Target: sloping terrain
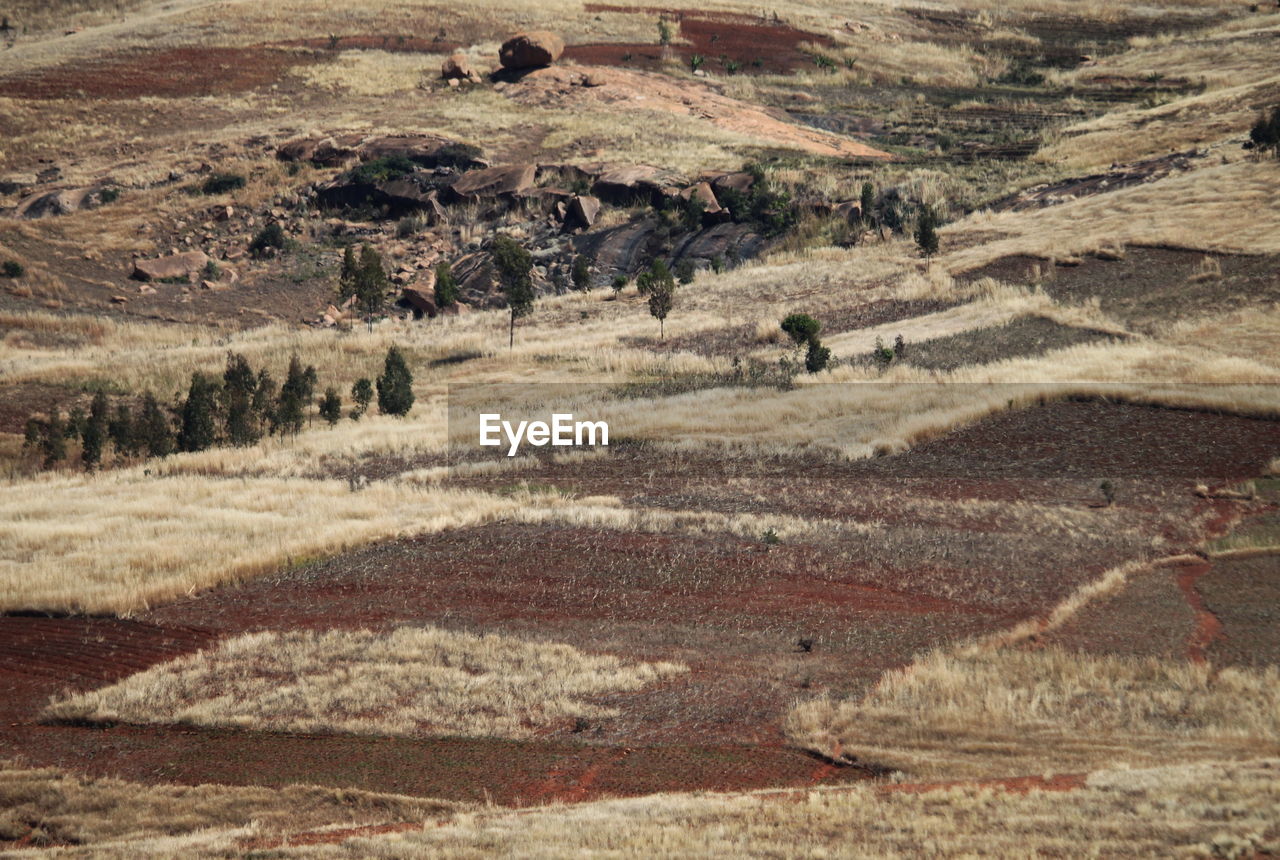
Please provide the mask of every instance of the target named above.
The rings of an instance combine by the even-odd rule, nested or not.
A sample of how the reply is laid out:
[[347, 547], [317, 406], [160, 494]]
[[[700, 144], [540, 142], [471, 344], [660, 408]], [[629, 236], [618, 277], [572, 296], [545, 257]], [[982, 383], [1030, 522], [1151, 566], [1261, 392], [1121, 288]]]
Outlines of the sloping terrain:
[[[183, 856], [768, 855], [1276, 855], [1277, 473], [1280, 469], [1280, 166], [1265, 138], [1280, 92], [1270, 60], [1280, 14], [1221, 0], [1111, 6], [1056, 2], [748, 6], [729, 0], [703, 8], [499, 0], [473, 5], [185, 2], [17, 4], [4, 11], [0, 73], [0, 851], [21, 856]], [[476, 445], [476, 413], [545, 420], [554, 411], [610, 423], [608, 446], [506, 450]], [[502, 43], [521, 29], [552, 58], [502, 69]]]

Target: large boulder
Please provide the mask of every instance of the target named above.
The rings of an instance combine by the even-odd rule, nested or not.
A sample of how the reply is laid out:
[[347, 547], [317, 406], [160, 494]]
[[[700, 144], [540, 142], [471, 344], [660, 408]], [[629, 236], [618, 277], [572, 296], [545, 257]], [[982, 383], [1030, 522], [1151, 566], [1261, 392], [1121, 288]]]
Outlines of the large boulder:
[[565, 222], [569, 228], [589, 228], [595, 225], [601, 208], [601, 204], [598, 198], [591, 196], [575, 196], [568, 206]]
[[144, 281], [160, 281], [181, 278], [189, 278], [192, 274], [202, 271], [209, 262], [208, 256], [201, 251], [196, 250], [171, 255], [151, 260], [135, 259], [132, 277]]
[[723, 193], [727, 191], [735, 191], [739, 193], [745, 193], [750, 190], [754, 183], [754, 178], [751, 173], [741, 172], [722, 174], [714, 178], [710, 184], [716, 193]]
[[415, 287], [405, 287], [402, 292], [402, 299], [415, 311], [415, 316], [433, 318], [440, 313], [433, 296], [423, 289]]
[[503, 68], [509, 71], [516, 71], [547, 66], [556, 61], [564, 51], [564, 42], [559, 36], [548, 31], [530, 31], [518, 34], [503, 44], [500, 51], [500, 62]]
[[460, 201], [469, 201], [479, 199], [523, 194], [533, 188], [537, 169], [534, 164], [522, 164], [469, 171], [461, 175], [450, 187], [451, 194]]
[[685, 200], [696, 199], [702, 203], [704, 213], [713, 214], [719, 212], [721, 207], [710, 185], [706, 182], [700, 182], [685, 189], [680, 192], [680, 197]]

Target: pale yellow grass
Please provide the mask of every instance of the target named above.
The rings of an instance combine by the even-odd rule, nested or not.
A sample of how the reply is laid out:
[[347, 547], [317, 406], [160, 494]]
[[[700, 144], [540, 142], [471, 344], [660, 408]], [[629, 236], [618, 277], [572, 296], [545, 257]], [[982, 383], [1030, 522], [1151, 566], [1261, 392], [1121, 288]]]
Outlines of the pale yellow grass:
[[923, 791], [886, 791], [876, 786], [755, 792], [750, 794], [666, 794], [529, 811], [485, 810], [457, 814], [447, 822], [400, 835], [353, 839], [340, 845], [290, 848], [284, 856], [388, 858], [393, 857], [698, 857], [913, 858], [918, 856], [1020, 858], [1031, 856], [1245, 856], [1280, 849], [1273, 813], [1280, 800], [1280, 760], [1265, 759], [1134, 770], [1114, 768], [1089, 774], [1083, 787], [1064, 792], [1038, 791], [1019, 793], [981, 784], [923, 787]]
[[920, 778], [963, 778], [1015, 773], [1078, 772], [1121, 763], [1136, 767], [1208, 759], [1280, 754], [1280, 669], [1246, 669], [1185, 662], [1089, 655], [1048, 648], [1036, 650], [971, 651], [958, 655], [935, 652], [916, 660], [910, 667], [887, 673], [861, 703], [817, 699], [799, 704], [787, 715], [786, 729], [792, 741], [826, 755], [885, 764]]
[[1213, 252], [1280, 253], [1280, 209], [1270, 204], [1280, 196], [1280, 163], [1243, 161], [1210, 166], [1140, 186], [1083, 198], [1061, 205], [1029, 212], [977, 213], [943, 230], [945, 248], [948, 232], [961, 237], [971, 231], [1000, 234], [998, 238], [950, 253], [937, 262], [953, 274], [968, 271], [1014, 253], [1057, 259], [1120, 244], [1170, 245]]
[[312, 86], [341, 90], [356, 96], [380, 96], [412, 90], [424, 81], [424, 76], [438, 78], [443, 55], [426, 55], [411, 53], [360, 50], [340, 52], [331, 63], [303, 66], [297, 74]]
[[1275, 40], [1280, 34], [1280, 14], [1272, 13], [1243, 16], [1218, 27], [1185, 33], [1135, 37], [1130, 40], [1130, 50], [1102, 58], [1055, 77], [1062, 82], [1087, 83], [1091, 78], [1116, 75], [1139, 78], [1158, 77], [1182, 78], [1216, 87], [1237, 85], [1257, 76], [1259, 70], [1270, 68]]
[[1129, 162], [1189, 149], [1202, 149], [1230, 139], [1244, 139], [1256, 118], [1260, 105], [1272, 103], [1280, 93], [1280, 79], [1267, 73], [1248, 75], [1227, 73], [1221, 79], [1225, 86], [1201, 94], [1182, 97], [1158, 106], [1119, 109], [1064, 129], [1053, 142], [1043, 148], [1033, 157], [1044, 164], [1063, 165], [1078, 171], [1105, 168], [1115, 162]]
[[565, 644], [536, 642], [492, 634], [482, 636], [433, 628], [400, 627], [390, 631], [303, 631], [250, 633], [221, 643], [218, 647], [161, 664], [103, 689], [62, 698], [49, 706], [46, 716], [63, 719], [240, 727], [260, 730], [406, 736], [458, 735], [518, 739], [580, 719], [598, 721], [616, 716], [619, 711], [589, 701], [602, 694], [635, 690], [688, 670], [677, 663], [630, 663], [613, 656], [587, 654]]
[[[224, 787], [142, 786], [115, 780], [70, 778], [57, 771], [9, 770], [3, 778], [27, 799], [22, 811], [35, 817], [52, 810], [61, 833], [82, 835], [81, 845], [55, 849], [23, 849], [21, 856], [132, 858], [184, 856], [211, 857], [239, 853], [248, 839], [317, 830], [314, 821], [332, 810], [334, 824], [369, 820], [362, 807], [386, 803], [380, 822], [400, 826], [395, 833], [316, 844], [299, 838], [272, 851], [282, 857], [366, 858], [593, 857], [794, 857], [905, 858], [918, 856], [1020, 858], [1031, 856], [1244, 856], [1280, 850], [1274, 827], [1274, 809], [1280, 801], [1280, 759], [1260, 759], [1134, 769], [1115, 767], [1090, 773], [1075, 790], [1014, 792], [981, 783], [923, 786], [916, 790], [887, 790], [881, 786], [775, 790], [738, 794], [663, 794], [521, 810], [454, 806], [395, 797], [305, 788], [277, 790]], [[264, 823], [253, 826], [240, 808], [255, 802]], [[314, 814], [299, 804], [315, 798]]]
[[513, 506], [507, 500], [476, 493], [375, 484], [354, 493], [343, 480], [225, 479], [191, 476], [159, 477], [137, 468], [90, 476], [45, 476], [7, 489], [0, 499], [0, 544], [7, 548], [0, 562], [0, 608], [128, 613], [214, 586], [243, 579], [380, 538], [474, 524], [494, 518]]
[[214, 785], [189, 786], [137, 784], [109, 778], [92, 778], [55, 769], [31, 769], [4, 762], [0, 766], [0, 840], [31, 838], [35, 850], [44, 842], [91, 846], [99, 856], [117, 856], [128, 851], [125, 846], [140, 839], [152, 851], [181, 856], [195, 849], [190, 842], [172, 840], [195, 834], [202, 849], [212, 831], [221, 837], [269, 838], [314, 828], [376, 824], [391, 818], [419, 822], [451, 814], [458, 806], [443, 801], [303, 785], [275, 788]]

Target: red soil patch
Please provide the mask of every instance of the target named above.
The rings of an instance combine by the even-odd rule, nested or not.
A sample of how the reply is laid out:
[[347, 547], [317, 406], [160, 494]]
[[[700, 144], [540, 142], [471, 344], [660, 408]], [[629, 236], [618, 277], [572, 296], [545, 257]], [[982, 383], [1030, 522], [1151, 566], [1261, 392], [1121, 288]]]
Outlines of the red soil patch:
[[[254, 785], [274, 787], [302, 784], [517, 806], [559, 801], [572, 802], [610, 796], [635, 796], [674, 790], [744, 791], [779, 786], [814, 785], [814, 759], [801, 751], [778, 747], [696, 744], [618, 748], [546, 741], [516, 742], [466, 738], [418, 739], [257, 733], [173, 727], [118, 726], [103, 728], [7, 724], [0, 726], [0, 756], [20, 755], [29, 766], [62, 768], [92, 776], [107, 776], [147, 783]], [[868, 771], [844, 766], [824, 773], [820, 784], [841, 784], [868, 779]]]
[[964, 780], [924, 783], [912, 783], [890, 784], [878, 787], [877, 791], [884, 794], [902, 793], [915, 794], [960, 787], [975, 787], [999, 789], [1014, 794], [1026, 794], [1032, 791], [1068, 791], [1084, 788], [1088, 774], [1063, 774], [1050, 777], [1038, 776], [1030, 776], [976, 780]]
[[1196, 616], [1196, 626], [1187, 643], [1186, 649], [1187, 659], [1194, 663], [1203, 664], [1206, 660], [1207, 649], [1222, 635], [1222, 625], [1218, 618], [1207, 608], [1196, 586], [1196, 581], [1211, 571], [1211, 564], [1206, 563], [1186, 567], [1178, 574], [1178, 585]]
[[813, 59], [801, 46], [829, 47], [832, 42], [829, 38], [790, 27], [776, 20], [732, 13], [707, 13], [689, 10], [641, 9], [586, 3], [585, 12], [614, 12], [660, 16], [671, 22], [680, 44], [664, 46], [647, 43], [598, 43], [567, 46], [564, 57], [586, 64], [622, 66], [632, 68], [658, 68], [664, 59], [674, 59], [687, 67], [692, 54], [703, 55], [710, 71], [725, 71], [728, 62], [737, 62], [740, 72], [749, 74], [786, 73], [803, 66], [813, 66]]
[[51, 69], [0, 78], [0, 90], [10, 97], [32, 99], [77, 99], [88, 98], [126, 100], [147, 96], [173, 98], [199, 96], [222, 95], [256, 89], [277, 82], [291, 67], [313, 60], [303, 53], [262, 47], [237, 48], [190, 46], [159, 51], [137, 51], [98, 59], [65, 64]]

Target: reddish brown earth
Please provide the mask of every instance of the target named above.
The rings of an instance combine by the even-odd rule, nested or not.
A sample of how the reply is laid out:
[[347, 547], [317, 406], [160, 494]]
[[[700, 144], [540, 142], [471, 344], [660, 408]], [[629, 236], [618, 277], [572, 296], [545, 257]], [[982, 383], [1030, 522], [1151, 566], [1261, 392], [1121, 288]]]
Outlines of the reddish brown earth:
[[41, 99], [91, 99], [128, 100], [146, 96], [173, 98], [230, 94], [269, 85], [282, 77], [290, 67], [312, 60], [302, 53], [259, 47], [236, 48], [188, 46], [158, 51], [139, 51], [66, 64], [55, 68], [0, 79], [0, 91], [10, 98]]
[[1188, 604], [1195, 614], [1196, 622], [1193, 633], [1188, 639], [1186, 647], [1186, 658], [1193, 663], [1202, 664], [1206, 662], [1206, 651], [1222, 634], [1222, 624], [1216, 616], [1207, 609], [1200, 593], [1197, 588], [1197, 581], [1211, 570], [1211, 565], [1207, 562], [1203, 564], [1184, 566], [1178, 576], [1178, 584]]
[[572, 45], [566, 48], [564, 57], [584, 64], [621, 66], [629, 68], [659, 68], [664, 60], [673, 59], [686, 67], [692, 55], [699, 54], [706, 58], [706, 70], [722, 74], [726, 61], [736, 61], [740, 67], [738, 71], [746, 74], [785, 73], [814, 64], [811, 54], [800, 46], [829, 47], [832, 41], [827, 37], [795, 29], [773, 19], [730, 13], [711, 13], [688, 10], [646, 9], [610, 6], [606, 4], [585, 4], [585, 12], [619, 12], [660, 16], [671, 22], [677, 43], [665, 47], [651, 43], [603, 43]]
[[[0, 757], [143, 781], [280, 785], [301, 782], [449, 798], [527, 803], [698, 788], [741, 789], [863, 779], [867, 771], [833, 767], [784, 746], [779, 719], [794, 700], [813, 695], [858, 696], [887, 670], [930, 648], [991, 632], [1045, 612], [1071, 591], [1118, 563], [1150, 552], [1149, 535], [1163, 531], [1169, 553], [1186, 552], [1232, 517], [1239, 503], [1197, 498], [1186, 476], [1219, 475], [1223, 481], [1259, 471], [1280, 448], [1280, 424], [1211, 414], [1071, 400], [993, 417], [896, 457], [846, 464], [783, 458], [758, 462], [677, 460], [663, 473], [643, 449], [607, 468], [545, 475], [654, 504], [707, 509], [781, 511], [817, 516], [884, 514], [885, 526], [862, 535], [820, 535], [772, 545], [758, 539], [499, 524], [377, 544], [328, 560], [153, 610], [132, 621], [0, 617]], [[620, 715], [590, 725], [555, 725], [534, 740], [420, 739], [282, 734], [180, 727], [43, 725], [37, 718], [48, 697], [66, 687], [88, 689], [219, 638], [253, 630], [377, 628], [418, 623], [564, 642], [588, 651], [685, 662], [690, 673], [640, 691], [599, 697]], [[1136, 544], [1108, 535], [1086, 536], [1027, 532], [1025, 521], [920, 515], [900, 506], [903, 498], [1022, 498], [1086, 507], [1099, 474], [1119, 476], [1117, 508], [1150, 524]], [[1184, 644], [1197, 620], [1166, 571], [1186, 618], [1178, 634]], [[750, 493], [737, 481], [745, 474], [758, 486]]]
[[1016, 794], [1024, 794], [1034, 791], [1069, 791], [1083, 788], [1088, 774], [1060, 774], [1049, 777], [1041, 776], [1030, 776], [974, 780], [964, 780], [922, 783], [905, 783], [889, 784], [878, 787], [877, 791], [885, 794], [900, 793], [915, 794], [958, 787], [977, 787], [997, 789]]

